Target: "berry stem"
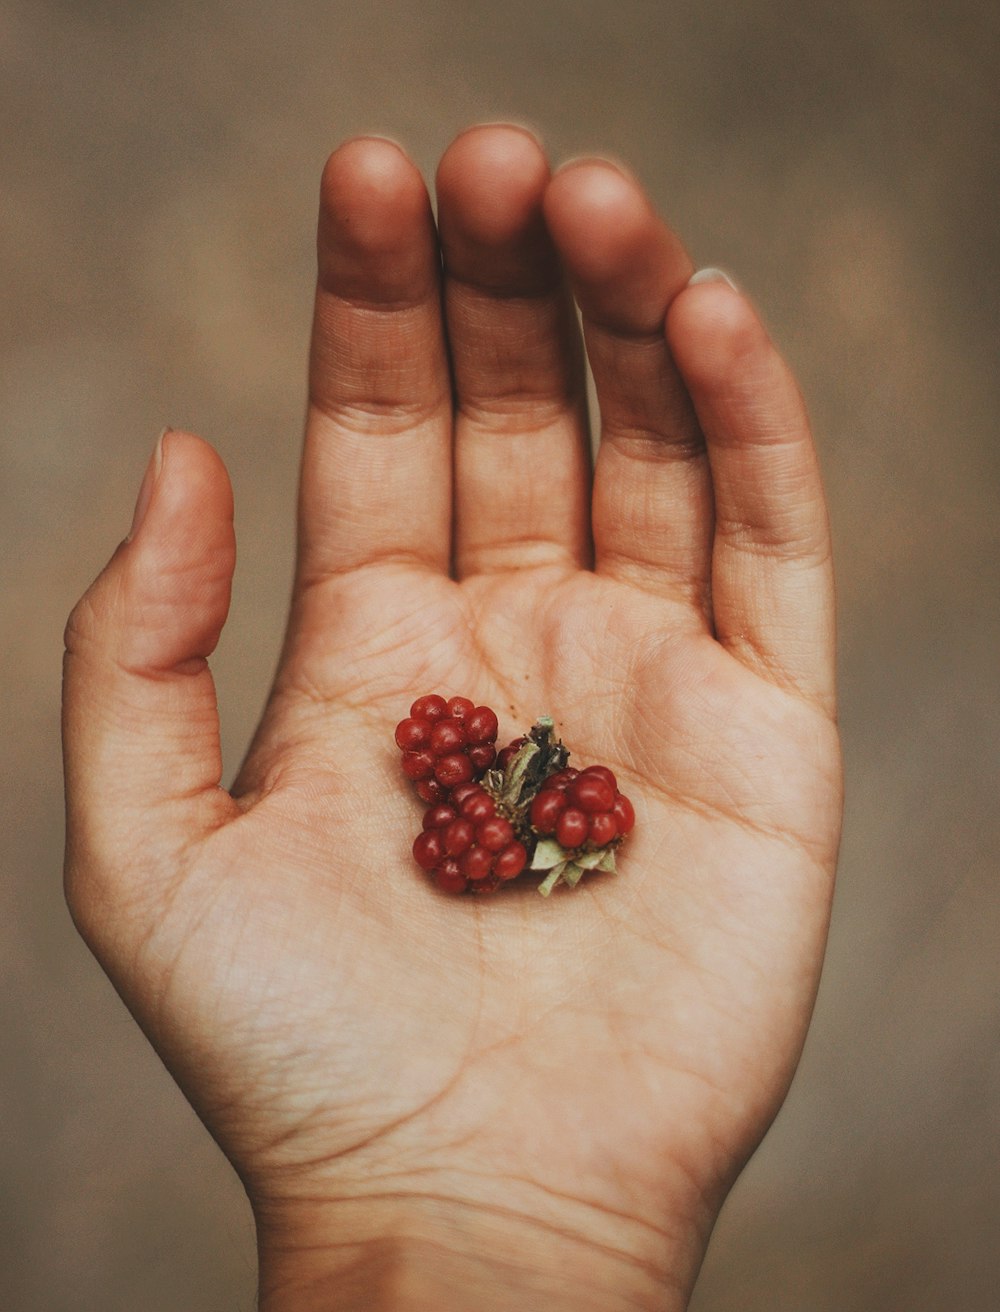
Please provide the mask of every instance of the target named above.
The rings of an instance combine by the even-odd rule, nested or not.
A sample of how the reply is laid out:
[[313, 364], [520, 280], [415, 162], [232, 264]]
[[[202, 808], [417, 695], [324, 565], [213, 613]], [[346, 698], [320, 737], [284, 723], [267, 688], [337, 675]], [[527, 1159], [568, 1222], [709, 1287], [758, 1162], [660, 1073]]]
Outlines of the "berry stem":
[[526, 740], [503, 772], [491, 771], [484, 782], [503, 804], [513, 810], [525, 807], [535, 795], [544, 779], [564, 768], [569, 758], [569, 752], [554, 734], [554, 720], [549, 716], [541, 716], [531, 730]]

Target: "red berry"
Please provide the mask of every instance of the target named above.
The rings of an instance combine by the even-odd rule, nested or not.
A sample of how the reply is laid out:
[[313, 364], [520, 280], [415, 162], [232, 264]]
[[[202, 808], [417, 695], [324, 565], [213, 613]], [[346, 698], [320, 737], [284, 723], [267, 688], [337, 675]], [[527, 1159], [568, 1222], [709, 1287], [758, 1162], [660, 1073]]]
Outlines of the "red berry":
[[421, 867], [426, 870], [432, 870], [441, 860], [445, 854], [443, 840], [439, 830], [421, 831], [414, 841], [412, 850], [414, 858]]
[[514, 839], [514, 829], [509, 821], [501, 816], [494, 816], [479, 823], [475, 829], [475, 841], [492, 852], [500, 852]]
[[478, 774], [484, 773], [494, 762], [496, 755], [495, 747], [491, 744], [473, 744], [466, 749], [467, 756]]
[[443, 803], [448, 795], [446, 790], [434, 777], [418, 781], [415, 786], [415, 792], [420, 799], [431, 805]]
[[612, 813], [616, 820], [619, 834], [623, 836], [628, 834], [633, 828], [635, 821], [635, 814], [632, 804], [624, 794], [619, 793], [615, 801]]
[[471, 883], [468, 886], [469, 893], [477, 896], [488, 895], [495, 893], [501, 882], [496, 875], [490, 875], [484, 880]]
[[477, 794], [484, 791], [478, 783], [470, 781], [456, 786], [451, 793], [451, 800], [454, 805], [460, 809], [466, 798], [472, 795]]
[[492, 852], [485, 848], [478, 845], [473, 845], [464, 852], [459, 859], [460, 870], [469, 880], [483, 880], [490, 874], [494, 857]]
[[448, 755], [462, 750], [466, 742], [466, 736], [464, 727], [458, 719], [447, 718], [438, 721], [430, 731], [429, 740], [429, 749], [432, 754], [437, 757]]
[[409, 717], [403, 719], [397, 726], [395, 732], [395, 741], [402, 751], [413, 751], [427, 746], [429, 739], [430, 727], [427, 721]]
[[548, 787], [548, 780], [546, 786], [533, 799], [530, 810], [530, 822], [536, 832], [543, 835], [549, 835], [555, 832], [559, 815], [566, 809], [567, 799], [564, 792]]
[[593, 775], [605, 779], [612, 788], [617, 791], [617, 781], [615, 775], [608, 767], [600, 765], [593, 765], [586, 768], [580, 773], [584, 775]]
[[433, 764], [433, 771], [437, 781], [447, 788], [451, 788], [458, 784], [471, 781], [474, 772], [473, 767], [467, 756], [461, 753], [455, 753], [439, 757]]
[[555, 789], [564, 790], [577, 778], [579, 771], [572, 767], [565, 767], [565, 768], [549, 776], [545, 781], [545, 787]]
[[614, 815], [609, 812], [599, 812], [590, 816], [588, 838], [597, 847], [605, 847], [617, 836], [618, 826]]
[[434, 881], [441, 890], [448, 893], [459, 894], [465, 892], [468, 885], [466, 878], [461, 872], [457, 861], [452, 858], [448, 858], [443, 861], [433, 870]]
[[429, 778], [434, 771], [434, 759], [428, 752], [420, 751], [405, 751], [402, 758], [402, 767], [405, 774], [412, 780], [418, 780]]
[[579, 847], [585, 840], [589, 831], [589, 816], [580, 809], [569, 807], [559, 816], [556, 828], [556, 837], [561, 846], [568, 849]]
[[493, 799], [482, 787], [478, 787], [476, 791], [467, 795], [463, 800], [460, 807], [462, 815], [476, 823], [490, 818], [495, 815], [495, 805]]
[[473, 823], [463, 817], [452, 821], [443, 832], [443, 839], [445, 850], [452, 856], [458, 857], [471, 846], [476, 836], [476, 830]]
[[421, 719], [434, 722], [442, 718], [448, 713], [445, 699], [435, 693], [418, 698], [412, 705], [410, 709], [410, 716], [415, 719]]
[[497, 760], [497, 767], [503, 771], [507, 766], [527, 740], [524, 736], [515, 739], [498, 753]]
[[481, 706], [474, 709], [466, 718], [466, 726], [468, 741], [475, 744], [494, 743], [498, 732], [498, 721], [496, 715], [489, 707]]
[[512, 842], [494, 858], [493, 871], [500, 880], [511, 880], [521, 873], [527, 862], [527, 852], [524, 846], [519, 842]]
[[449, 699], [446, 705], [447, 716], [463, 720], [467, 719], [474, 709], [474, 704], [470, 699], [460, 696], [456, 696]]
[[438, 804], [427, 810], [423, 819], [423, 830], [443, 829], [453, 820], [457, 818], [457, 812], [453, 805]]
[[581, 809], [591, 814], [611, 811], [615, 801], [615, 789], [599, 775], [583, 772], [574, 780], [567, 790], [570, 800]]

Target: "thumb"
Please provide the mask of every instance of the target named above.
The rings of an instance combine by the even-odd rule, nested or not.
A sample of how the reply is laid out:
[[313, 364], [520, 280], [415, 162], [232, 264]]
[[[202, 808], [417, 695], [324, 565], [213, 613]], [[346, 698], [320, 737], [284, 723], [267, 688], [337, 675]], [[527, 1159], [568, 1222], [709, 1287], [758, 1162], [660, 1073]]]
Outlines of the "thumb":
[[232, 492], [224, 464], [211, 447], [192, 434], [166, 430], [157, 444], [139, 495], [132, 531], [73, 611], [66, 629], [63, 728], [67, 799], [67, 888], [74, 913], [74, 885], [96, 870], [111, 878], [143, 851], [147, 868], [236, 813], [235, 802], [220, 789], [221, 755], [215, 688], [206, 659], [216, 646], [227, 615], [235, 557]]

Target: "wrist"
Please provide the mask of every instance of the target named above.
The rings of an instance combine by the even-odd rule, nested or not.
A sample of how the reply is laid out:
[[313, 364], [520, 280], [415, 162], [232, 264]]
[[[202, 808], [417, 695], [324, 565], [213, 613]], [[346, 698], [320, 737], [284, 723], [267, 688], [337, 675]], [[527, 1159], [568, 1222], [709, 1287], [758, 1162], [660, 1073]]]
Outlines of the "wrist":
[[464, 1202], [425, 1194], [418, 1198], [347, 1199], [282, 1209], [280, 1216], [258, 1207], [259, 1312], [436, 1312], [474, 1307], [480, 1312], [498, 1312], [538, 1306], [549, 1312], [613, 1312], [648, 1308], [663, 1312], [684, 1312], [703, 1252], [704, 1242], [692, 1235], [672, 1235], [641, 1219], [620, 1216], [574, 1217], [562, 1200], [555, 1200], [545, 1217], [523, 1214], [508, 1203]]

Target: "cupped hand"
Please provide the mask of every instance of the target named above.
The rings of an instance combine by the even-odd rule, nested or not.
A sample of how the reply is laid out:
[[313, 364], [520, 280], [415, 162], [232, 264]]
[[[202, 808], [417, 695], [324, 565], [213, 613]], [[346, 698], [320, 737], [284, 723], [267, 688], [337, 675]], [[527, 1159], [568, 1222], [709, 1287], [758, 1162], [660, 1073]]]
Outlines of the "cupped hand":
[[[67, 895], [82, 934], [249, 1189], [273, 1291], [332, 1281], [349, 1264], [409, 1242], [427, 1246], [440, 1276], [455, 1253], [497, 1254], [579, 1309], [685, 1299], [725, 1192], [781, 1104], [805, 1036], [825, 940], [840, 819], [840, 776], [833, 694], [832, 588], [826, 511], [807, 420], [793, 380], [745, 298], [719, 276], [694, 281], [688, 256], [629, 175], [605, 161], [576, 161], [551, 177], [540, 146], [520, 129], [488, 126], [459, 136], [438, 167], [436, 224], [421, 176], [398, 147], [380, 139], [352, 140], [332, 155], [323, 177], [308, 420], [301, 478], [298, 564], [284, 652], [264, 718], [233, 790], [223, 791], [215, 693], [207, 662], [225, 622], [234, 558], [231, 491], [219, 457], [194, 435], [166, 432], [147, 472], [133, 531], [74, 611], [67, 632], [65, 723], [68, 804]], [[487, 899], [439, 893], [409, 855], [422, 811], [401, 773], [392, 728], [423, 692], [466, 695], [497, 710], [505, 741], [548, 712], [576, 762], [610, 764], [638, 813], [618, 868], [542, 899], [527, 875]], [[600, 441], [593, 471], [576, 297], [600, 409]]]

